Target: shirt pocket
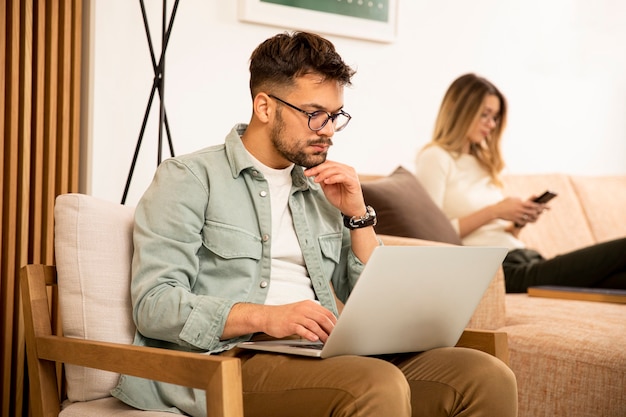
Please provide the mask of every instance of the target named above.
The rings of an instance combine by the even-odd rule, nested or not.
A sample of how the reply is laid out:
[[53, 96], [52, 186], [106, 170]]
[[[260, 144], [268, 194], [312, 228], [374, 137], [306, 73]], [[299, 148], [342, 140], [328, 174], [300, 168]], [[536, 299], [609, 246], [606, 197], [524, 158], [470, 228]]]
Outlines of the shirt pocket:
[[198, 278], [194, 289], [196, 293], [231, 300], [249, 300], [253, 302], [263, 302], [263, 294], [257, 294], [259, 286], [255, 285], [260, 274], [260, 267], [263, 254], [263, 244], [260, 237], [240, 227], [228, 224], [206, 221], [202, 230], [202, 246], [198, 254], [199, 266]]
[[320, 249], [322, 256], [322, 265], [325, 277], [330, 278], [341, 259], [342, 239], [342, 233], [332, 233], [330, 234], [320, 235], [318, 238]]
[[202, 232], [202, 236], [203, 246], [211, 252], [223, 259], [232, 259], [249, 258], [257, 261], [261, 259], [262, 255], [262, 243], [260, 237], [253, 234], [245, 230], [235, 226], [220, 223], [210, 222], [205, 223]]

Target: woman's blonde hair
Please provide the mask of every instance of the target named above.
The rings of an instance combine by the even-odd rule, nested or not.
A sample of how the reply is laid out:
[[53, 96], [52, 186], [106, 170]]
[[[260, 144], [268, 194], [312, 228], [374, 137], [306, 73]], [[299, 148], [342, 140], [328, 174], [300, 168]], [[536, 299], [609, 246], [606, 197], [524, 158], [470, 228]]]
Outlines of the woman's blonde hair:
[[476, 157], [479, 162], [487, 171], [495, 184], [502, 185], [499, 176], [504, 166], [500, 148], [500, 139], [506, 124], [507, 106], [506, 100], [502, 93], [489, 81], [472, 73], [468, 73], [457, 78], [450, 86], [445, 94], [436, 120], [432, 141], [428, 146], [435, 144], [452, 153], [461, 153], [468, 140], [468, 134], [477, 119], [481, 117], [482, 107], [485, 97], [492, 95], [497, 96], [500, 102], [500, 111], [496, 126], [483, 145], [473, 144], [470, 148], [470, 154]]

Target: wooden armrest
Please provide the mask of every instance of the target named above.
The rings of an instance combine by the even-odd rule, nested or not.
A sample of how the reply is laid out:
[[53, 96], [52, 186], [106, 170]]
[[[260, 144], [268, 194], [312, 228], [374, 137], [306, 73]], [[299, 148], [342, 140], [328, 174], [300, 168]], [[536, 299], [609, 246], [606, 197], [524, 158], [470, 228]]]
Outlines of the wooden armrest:
[[110, 371], [195, 388], [206, 390], [208, 416], [235, 417], [243, 417], [243, 404], [240, 360], [235, 358], [139, 346], [70, 338], [59, 336], [40, 336], [36, 338], [38, 356], [43, 359]]
[[466, 329], [461, 336], [456, 346], [476, 349], [492, 355], [502, 360], [505, 364], [509, 365], [509, 354], [507, 333], [498, 331], [482, 330]]

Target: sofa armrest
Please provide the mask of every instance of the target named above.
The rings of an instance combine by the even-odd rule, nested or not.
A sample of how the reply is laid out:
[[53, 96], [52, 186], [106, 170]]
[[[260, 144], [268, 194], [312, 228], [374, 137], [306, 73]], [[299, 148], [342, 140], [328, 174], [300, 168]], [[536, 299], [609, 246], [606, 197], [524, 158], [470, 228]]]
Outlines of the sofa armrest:
[[493, 279], [488, 287], [468, 324], [467, 328], [480, 329], [496, 330], [506, 326], [505, 295], [504, 275], [502, 267], [499, 267]]
[[[482, 298], [471, 319], [467, 327], [474, 329], [478, 329], [497, 330], [505, 325], [505, 296], [504, 275], [501, 266], [497, 272]], [[385, 245], [394, 246], [400, 246], [413, 245], [420, 246], [449, 245], [451, 244], [411, 238], [386, 235], [379, 234], [378, 236]]]
[[427, 240], [405, 237], [396, 236], [381, 234], [377, 234], [377, 235], [385, 245], [392, 246], [449, 246], [452, 244], [442, 242], [438, 242]]

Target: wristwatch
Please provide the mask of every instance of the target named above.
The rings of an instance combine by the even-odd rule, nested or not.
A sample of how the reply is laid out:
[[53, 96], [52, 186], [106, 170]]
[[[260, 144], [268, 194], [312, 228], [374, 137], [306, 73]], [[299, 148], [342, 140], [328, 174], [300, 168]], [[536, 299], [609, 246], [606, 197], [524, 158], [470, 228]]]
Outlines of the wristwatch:
[[371, 206], [367, 205], [366, 208], [366, 213], [361, 216], [353, 216], [351, 217], [343, 215], [344, 226], [351, 230], [372, 226], [375, 226], [377, 223], [377, 218], [375, 210]]

